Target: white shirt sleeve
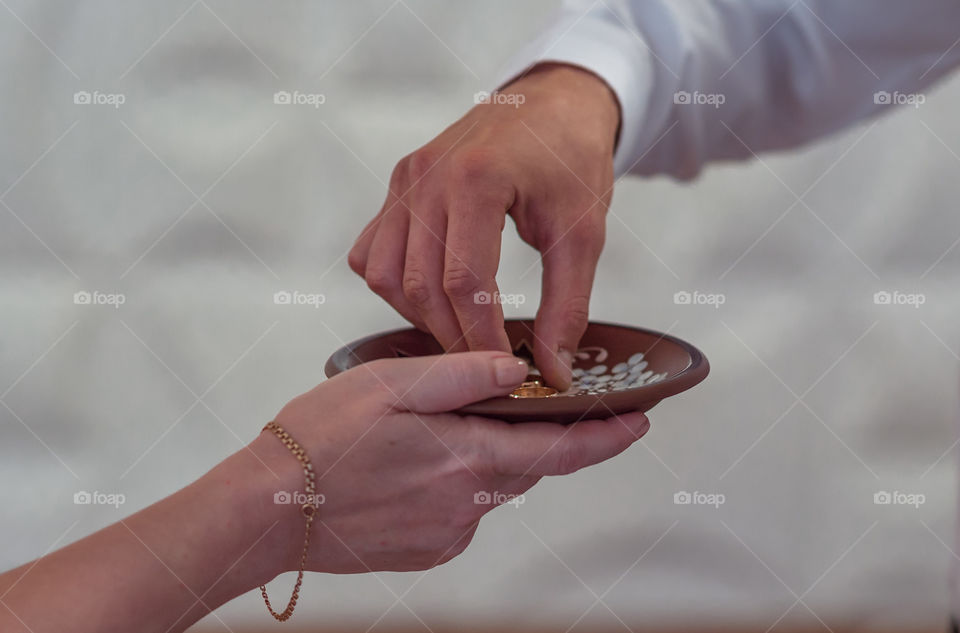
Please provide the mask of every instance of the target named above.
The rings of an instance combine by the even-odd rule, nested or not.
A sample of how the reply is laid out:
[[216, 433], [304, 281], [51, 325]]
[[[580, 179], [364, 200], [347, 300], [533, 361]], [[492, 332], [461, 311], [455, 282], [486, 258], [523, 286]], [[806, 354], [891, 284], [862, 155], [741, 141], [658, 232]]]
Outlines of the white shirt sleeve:
[[710, 160], [746, 158], [765, 150], [791, 147], [834, 131], [862, 118], [925, 98], [920, 92], [960, 63], [960, 0], [567, 0], [551, 27], [516, 56], [502, 76], [508, 81], [540, 61], [562, 62], [584, 67], [606, 80], [619, 99], [623, 120], [614, 164], [617, 175], [666, 173], [678, 178], [692, 178]]

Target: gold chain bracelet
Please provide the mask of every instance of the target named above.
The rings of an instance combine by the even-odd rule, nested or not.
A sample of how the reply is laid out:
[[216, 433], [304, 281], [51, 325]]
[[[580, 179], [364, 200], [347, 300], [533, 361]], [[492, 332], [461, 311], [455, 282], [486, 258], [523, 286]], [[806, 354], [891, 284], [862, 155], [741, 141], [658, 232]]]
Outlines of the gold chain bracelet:
[[304, 544], [300, 560], [298, 575], [290, 600], [283, 612], [278, 613], [273, 610], [264, 585], [259, 586], [269, 613], [280, 622], [288, 620], [292, 615], [297, 603], [306, 565], [307, 554], [310, 542], [311, 527], [317, 511], [315, 475], [312, 464], [306, 452], [276, 421], [272, 421], [265, 426], [263, 430], [268, 430], [275, 434], [280, 440], [293, 454], [302, 465], [305, 478], [305, 490], [307, 503], [302, 504], [300, 511], [306, 519]]

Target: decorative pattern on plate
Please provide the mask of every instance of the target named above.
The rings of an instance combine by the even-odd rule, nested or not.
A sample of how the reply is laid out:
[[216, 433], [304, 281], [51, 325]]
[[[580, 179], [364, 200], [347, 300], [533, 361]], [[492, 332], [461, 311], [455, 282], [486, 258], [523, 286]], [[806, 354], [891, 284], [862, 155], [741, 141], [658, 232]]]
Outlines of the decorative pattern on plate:
[[[625, 362], [621, 362], [610, 367], [605, 363], [609, 356], [608, 350], [602, 347], [582, 347], [576, 351], [571, 388], [556, 395], [557, 397], [590, 394], [599, 394], [635, 388], [656, 382], [667, 377], [667, 372], [656, 373], [650, 369], [643, 353], [635, 353]], [[536, 375], [540, 373], [533, 365], [532, 346], [523, 338], [514, 348], [515, 355], [526, 360], [531, 367], [531, 372]]]
[[[667, 372], [655, 373], [649, 369], [643, 353], [634, 353], [626, 362], [622, 362], [610, 367], [605, 364], [597, 364], [585, 369], [580, 367], [574, 367], [572, 384], [569, 390], [563, 392], [558, 395], [567, 396], [590, 394], [601, 394], [635, 388], [660, 381], [667, 377]], [[606, 358], [606, 349], [602, 357]], [[577, 357], [581, 358], [579, 351]]]

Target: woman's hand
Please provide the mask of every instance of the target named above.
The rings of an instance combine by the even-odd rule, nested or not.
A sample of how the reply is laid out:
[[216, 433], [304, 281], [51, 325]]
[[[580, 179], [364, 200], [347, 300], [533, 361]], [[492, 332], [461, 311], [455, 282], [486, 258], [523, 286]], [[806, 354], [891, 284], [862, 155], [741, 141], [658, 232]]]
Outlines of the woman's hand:
[[[510, 355], [497, 352], [472, 352], [435, 357], [378, 361], [347, 371], [288, 403], [275, 418], [309, 454], [317, 474], [318, 492], [326, 496], [312, 529], [307, 569], [339, 573], [426, 569], [450, 559], [467, 547], [481, 517], [494, 506], [475, 503], [475, 493], [521, 494], [544, 475], [568, 473], [620, 453], [649, 429], [646, 417], [640, 413], [566, 426], [548, 423], [508, 424], [494, 420], [444, 413], [468, 403], [509, 392], [524, 377], [527, 367]], [[305, 523], [298, 504], [275, 503], [275, 494], [303, 491], [304, 475], [296, 457], [269, 431], [184, 489], [87, 537], [0, 576], [0, 631], [35, 633], [70, 631], [76, 633], [148, 632], [179, 633], [223, 603], [299, 566]], [[289, 585], [273, 596], [280, 611], [288, 598]]]
[[447, 351], [482, 350], [509, 350], [495, 276], [499, 265], [501, 236], [507, 213], [514, 219], [520, 237], [540, 252], [543, 265], [542, 294], [535, 326], [534, 360], [549, 384], [565, 390], [570, 384], [572, 356], [587, 325], [589, 301], [596, 267], [604, 242], [606, 212], [612, 195], [614, 146], [620, 111], [613, 93], [602, 80], [585, 70], [563, 65], [543, 64], [499, 92], [487, 103], [479, 104], [433, 140], [400, 161], [393, 172], [385, 205], [359, 236], [349, 256], [350, 267], [414, 326], [433, 334]]
[[[481, 518], [495, 505], [475, 502], [475, 494], [483, 492], [501, 501], [528, 490], [541, 476], [567, 474], [620, 453], [646, 432], [650, 424], [640, 412], [602, 420], [583, 421], [570, 426], [548, 423], [509, 424], [496, 420], [445, 413], [469, 403], [508, 393], [526, 376], [527, 365], [507, 354], [498, 352], [470, 352], [433, 357], [376, 361], [355, 368], [329, 380], [284, 406], [276, 419], [309, 454], [316, 473], [317, 491], [325, 497], [313, 526], [308, 569], [337, 573], [428, 569], [449, 560], [467, 548]], [[257, 483], [249, 486], [258, 493], [264, 518], [280, 521], [277, 542], [285, 544], [284, 555], [276, 572], [297, 569], [302, 546], [304, 522], [299, 505], [273, 504], [276, 491], [303, 491], [304, 475], [295, 457], [272, 433], [264, 432], [249, 447], [281, 478], [280, 482], [264, 468], [252, 465]]]

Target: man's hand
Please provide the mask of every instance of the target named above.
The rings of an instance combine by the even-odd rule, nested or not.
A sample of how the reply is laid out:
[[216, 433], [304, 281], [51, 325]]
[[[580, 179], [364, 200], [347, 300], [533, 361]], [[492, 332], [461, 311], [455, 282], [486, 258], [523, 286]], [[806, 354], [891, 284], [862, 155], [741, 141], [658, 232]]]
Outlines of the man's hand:
[[543, 265], [542, 294], [535, 326], [534, 360], [548, 383], [562, 389], [570, 385], [572, 356], [587, 325], [589, 301], [596, 265], [604, 243], [606, 211], [612, 194], [613, 155], [620, 110], [608, 85], [589, 72], [568, 66], [545, 64], [511, 84], [489, 103], [479, 104], [432, 141], [400, 161], [392, 174], [389, 193], [381, 210], [362, 232], [349, 255], [350, 267], [414, 326], [433, 334], [447, 351], [509, 350], [495, 276], [499, 265], [501, 236], [507, 213], [513, 218], [521, 238], [540, 252]]

